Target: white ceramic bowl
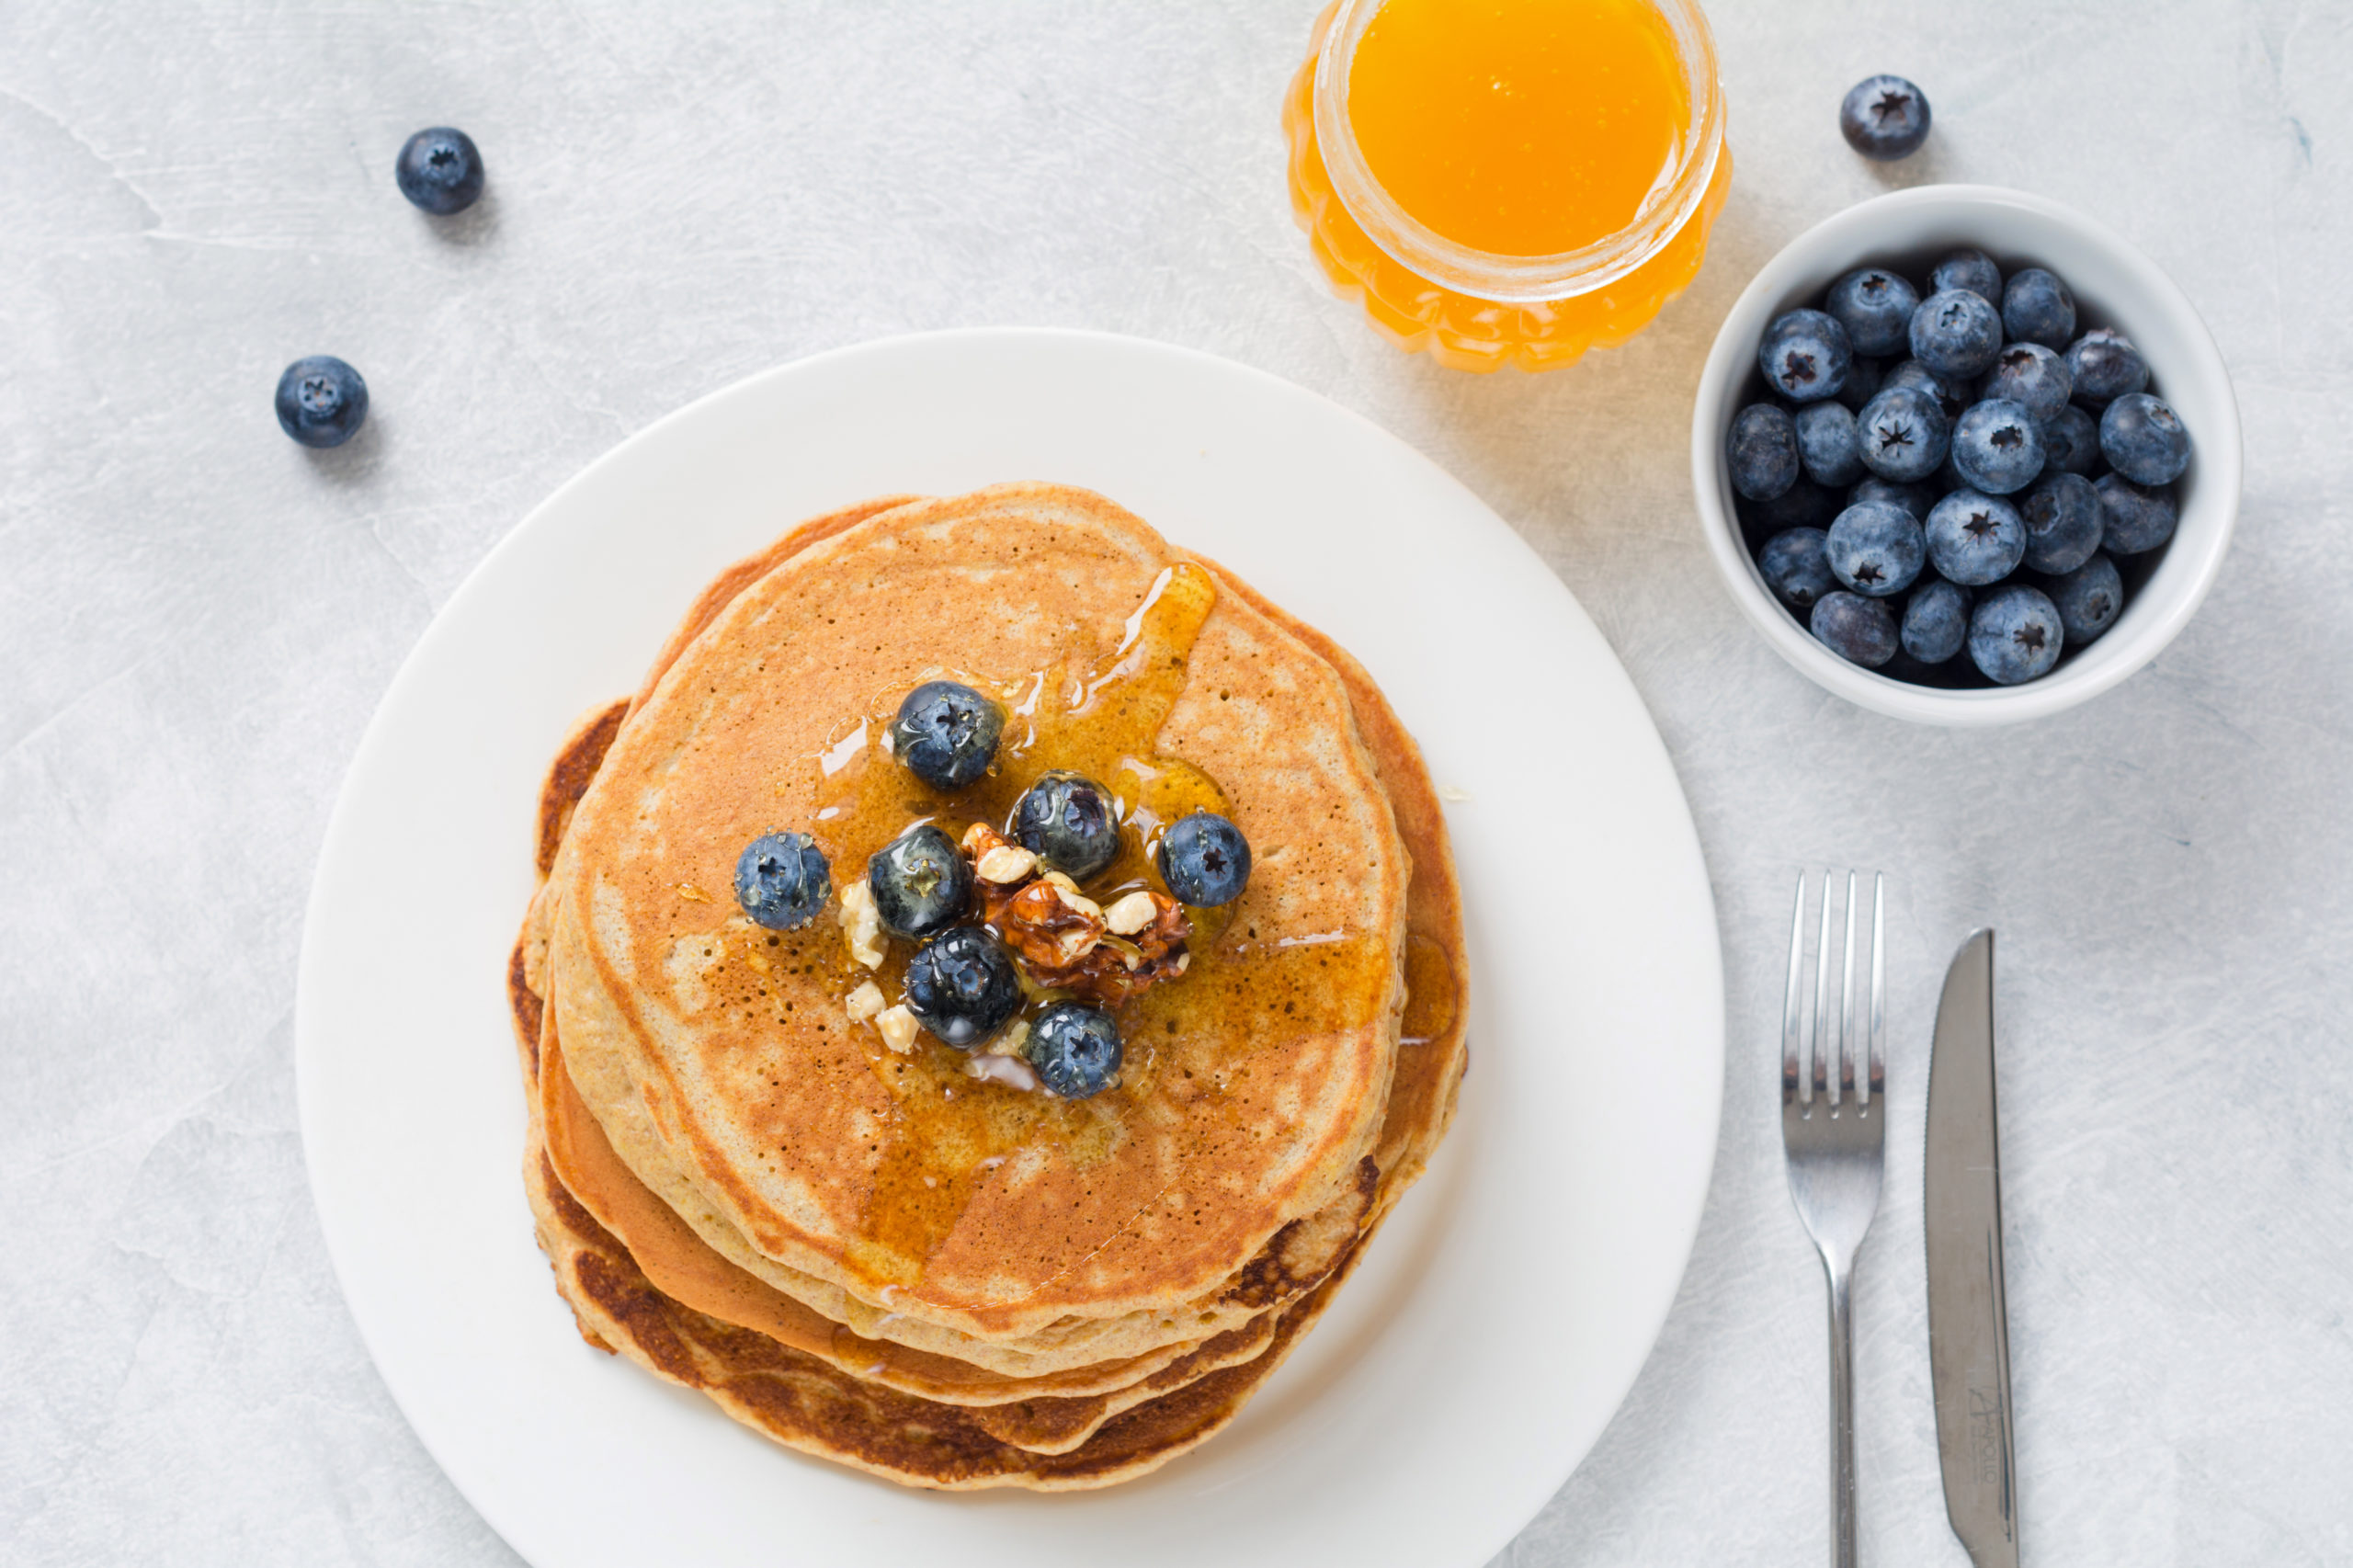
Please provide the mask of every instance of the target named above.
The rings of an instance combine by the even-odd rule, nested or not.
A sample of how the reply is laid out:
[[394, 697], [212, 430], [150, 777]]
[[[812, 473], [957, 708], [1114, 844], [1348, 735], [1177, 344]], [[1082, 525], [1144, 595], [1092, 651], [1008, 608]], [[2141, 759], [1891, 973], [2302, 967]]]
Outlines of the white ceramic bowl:
[[[2235, 521], [2243, 474], [2239, 416], [2226, 369], [2204, 324], [2182, 292], [2154, 264], [2107, 227], [2042, 198], [1994, 187], [1933, 186], [1892, 192], [1842, 211], [1793, 240], [1757, 274], [1723, 320], [1706, 364], [1694, 407], [1691, 452], [1697, 507], [1713, 555], [1733, 597], [1776, 652], [1824, 688], [1870, 710], [1909, 720], [1956, 726], [2004, 723], [2057, 713], [2108, 689], [2150, 661], [2188, 622], [2217, 574]], [[2007, 275], [2026, 266], [2043, 266], [2065, 280], [2076, 301], [2080, 326], [2112, 326], [2132, 340], [2151, 366], [2151, 387], [2178, 412], [2193, 440], [2192, 462], [2177, 484], [2180, 520], [2175, 536], [2109, 631], [2040, 679], [2011, 687], [1946, 689], [1913, 685], [1847, 662], [1817, 642], [1770, 594], [1742, 538], [1724, 460], [1725, 433], [1733, 412], [1765, 394], [1756, 352], [1764, 326], [1787, 309], [1817, 305], [1830, 282], [1865, 264], [1890, 267], [1920, 282], [1938, 256], [1963, 244], [1985, 250]]]

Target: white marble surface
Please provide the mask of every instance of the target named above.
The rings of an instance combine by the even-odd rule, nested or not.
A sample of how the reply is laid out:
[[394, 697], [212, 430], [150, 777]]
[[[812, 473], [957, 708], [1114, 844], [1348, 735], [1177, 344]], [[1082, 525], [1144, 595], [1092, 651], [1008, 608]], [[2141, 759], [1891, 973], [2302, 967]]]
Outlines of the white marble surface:
[[[776, 361], [890, 332], [976, 323], [1078, 324], [1165, 338], [1267, 368], [1361, 410], [1434, 454], [1522, 530], [1599, 619], [1654, 708], [1690, 792], [1724, 919], [1732, 1054], [1715, 1185], [1690, 1271], [1655, 1354], [1602, 1444], [1502, 1560], [1516, 1566], [1814, 1560], [1824, 1543], [1821, 1286], [1783, 1189], [1768, 1060], [1788, 879], [1802, 859], [1882, 865], [1893, 874], [1894, 1094], [1915, 1119], [1941, 961], [1972, 924], [2001, 927], [2013, 1327], [2029, 1562], [2318, 1564], [2353, 1561], [2353, 676], [2347, 141], [2348, 12], [2292, 0], [1911, 6], [1716, 0], [1739, 173], [1704, 276], [1635, 345], [1549, 377], [1463, 378], [1397, 354], [1323, 290], [1288, 217], [1274, 115], [1316, 4], [452, 5], [113, 6], [25, 0], [0, 10], [0, 1556], [11, 1562], [497, 1563], [515, 1561], [415, 1444], [367, 1360], [332, 1280], [303, 1178], [291, 1092], [290, 1014], [303, 897], [334, 790], [374, 702], [439, 602], [531, 504], [614, 441], [688, 399]], [[2002, 733], [1938, 733], [1873, 718], [1823, 696], [1763, 649], [1711, 577], [1687, 500], [1687, 406], [1714, 322], [1761, 259], [1806, 223], [1882, 187], [1833, 129], [1844, 86], [1881, 68], [1915, 75], [1938, 108], [1933, 151], [1900, 176], [2008, 182], [2080, 205], [2143, 245], [2204, 311], [2237, 378], [2249, 470], [2239, 541], [2204, 612], [2154, 666], [2076, 714]], [[1941, 1517], [1927, 1379], [1916, 1120], [1899, 1121], [1858, 1300], [1865, 1561], [1961, 1564]], [[278, 367], [301, 352], [340, 353], [368, 375], [376, 410], [361, 442], [314, 457], [278, 436], [267, 403]], [[438, 228], [397, 199], [390, 163], [409, 130], [463, 125], [484, 148], [494, 194], [474, 216]]]

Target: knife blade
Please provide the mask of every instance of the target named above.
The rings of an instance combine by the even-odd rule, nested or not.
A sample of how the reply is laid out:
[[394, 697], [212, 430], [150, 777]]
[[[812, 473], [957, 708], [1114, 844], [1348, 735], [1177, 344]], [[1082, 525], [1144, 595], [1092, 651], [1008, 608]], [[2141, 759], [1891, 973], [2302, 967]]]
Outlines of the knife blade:
[[1994, 931], [1980, 928], [1964, 942], [1949, 969], [1936, 1021], [1927, 1111], [1925, 1207], [1932, 1382], [1944, 1489], [1950, 1525], [1979, 1568], [2018, 1568], [2018, 1555], [2014, 1437], [2003, 1261], [1995, 1064]]

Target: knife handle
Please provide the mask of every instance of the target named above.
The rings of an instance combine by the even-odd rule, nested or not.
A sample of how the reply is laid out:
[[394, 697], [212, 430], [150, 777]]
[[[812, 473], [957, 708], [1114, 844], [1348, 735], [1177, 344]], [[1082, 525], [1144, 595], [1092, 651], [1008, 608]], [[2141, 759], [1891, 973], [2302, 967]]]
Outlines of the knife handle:
[[1834, 1528], [1833, 1568], [1857, 1568], [1857, 1490], [1854, 1418], [1851, 1291], [1851, 1263], [1842, 1266], [1825, 1256], [1824, 1266], [1828, 1280], [1832, 1516]]

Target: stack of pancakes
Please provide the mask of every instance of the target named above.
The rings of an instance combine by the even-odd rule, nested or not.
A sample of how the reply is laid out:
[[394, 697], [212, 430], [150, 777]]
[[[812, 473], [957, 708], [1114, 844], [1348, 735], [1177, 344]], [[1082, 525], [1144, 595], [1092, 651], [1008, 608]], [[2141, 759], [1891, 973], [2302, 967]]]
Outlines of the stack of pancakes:
[[[585, 1338], [712, 1398], [727, 1414], [794, 1449], [926, 1487], [1097, 1488], [1143, 1473], [1207, 1438], [1233, 1416], [1317, 1315], [1445, 1131], [1464, 1063], [1460, 903], [1438, 804], [1415, 744], [1362, 668], [1336, 645], [1097, 494], [1031, 483], [936, 501], [892, 496], [811, 521], [721, 576], [685, 619], [638, 693], [587, 721], [560, 753], [541, 800], [536, 896], [509, 971], [531, 1116], [524, 1175], [540, 1240]], [[1217, 599], [1180, 661], [1154, 750], [1212, 776], [1256, 854], [1249, 887], [1221, 928], [1196, 933], [1190, 970], [1120, 1009], [1128, 1056], [1117, 1087], [1078, 1102], [969, 1075], [965, 1059], [926, 1037], [898, 1055], [843, 1005], [863, 979], [831, 914], [783, 934], [751, 925], [731, 895], [742, 846], [768, 831], [808, 831], [829, 856], [838, 892], [875, 845], [846, 841], [828, 801], [844, 768], [893, 767], [864, 719], [940, 672], [990, 672], [1034, 703], [1093, 699], [1066, 671], [1115, 668], [1159, 582], [1188, 560], [1212, 576]], [[1021, 756], [1014, 705], [1004, 767], [1052, 765]]]

